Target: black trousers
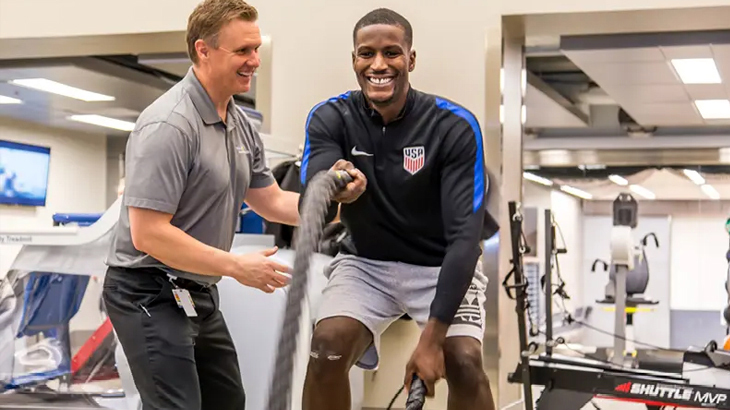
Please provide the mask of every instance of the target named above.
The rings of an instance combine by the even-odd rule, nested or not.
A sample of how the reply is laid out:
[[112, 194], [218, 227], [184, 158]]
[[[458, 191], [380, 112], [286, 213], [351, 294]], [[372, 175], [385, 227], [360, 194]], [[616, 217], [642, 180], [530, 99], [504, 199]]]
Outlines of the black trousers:
[[219, 296], [217, 286], [204, 287], [187, 281], [177, 282], [180, 287], [188, 290], [194, 301], [198, 317], [188, 317], [182, 308], [178, 307], [172, 292], [173, 286], [164, 272], [157, 269], [130, 269], [108, 268], [103, 288], [103, 298], [109, 317], [129, 363], [135, 384], [140, 394], [144, 410], [245, 410], [245, 396], [236, 351], [222, 314], [219, 310]]

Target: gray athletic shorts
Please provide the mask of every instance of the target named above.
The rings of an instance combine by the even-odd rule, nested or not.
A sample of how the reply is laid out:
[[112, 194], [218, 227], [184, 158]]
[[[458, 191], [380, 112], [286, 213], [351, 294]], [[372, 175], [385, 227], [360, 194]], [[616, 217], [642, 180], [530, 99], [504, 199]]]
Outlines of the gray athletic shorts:
[[[424, 327], [429, 317], [431, 304], [434, 299], [440, 267], [426, 267], [397, 262], [378, 261], [350, 255], [338, 254], [324, 271], [329, 281], [323, 291], [319, 306], [316, 313], [317, 322], [327, 318], [342, 316], [350, 317], [363, 323], [373, 334], [373, 342], [357, 363], [360, 368], [371, 370], [377, 369], [379, 360], [380, 334], [391, 324], [407, 313], [420, 327]], [[482, 273], [481, 258], [477, 265], [473, 281], [464, 298], [447, 333], [447, 337], [460, 336], [472, 337], [481, 342], [485, 331], [485, 308], [487, 277]]]

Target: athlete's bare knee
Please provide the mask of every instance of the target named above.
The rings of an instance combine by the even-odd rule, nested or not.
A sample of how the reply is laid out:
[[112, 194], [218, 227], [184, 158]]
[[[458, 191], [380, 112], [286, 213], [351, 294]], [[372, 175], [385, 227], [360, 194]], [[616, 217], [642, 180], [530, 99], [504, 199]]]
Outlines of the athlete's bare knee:
[[349, 370], [349, 357], [348, 346], [335, 328], [325, 328], [316, 328], [313, 336], [311, 346], [309, 362], [311, 371], [321, 377], [325, 377], [329, 374], [337, 375], [346, 374]]
[[458, 390], [470, 391], [474, 389], [478, 389], [481, 385], [487, 383], [486, 375], [483, 369], [482, 360], [481, 344], [475, 339], [468, 337], [456, 337], [447, 339], [444, 346], [444, 353], [446, 377], [451, 388]]
[[357, 356], [367, 341], [362, 339], [367, 335], [358, 326], [364, 327], [358, 322], [348, 318], [332, 318], [320, 322], [314, 331], [312, 339], [309, 362], [311, 371], [322, 376], [329, 374], [339, 375], [347, 374], [356, 360]]

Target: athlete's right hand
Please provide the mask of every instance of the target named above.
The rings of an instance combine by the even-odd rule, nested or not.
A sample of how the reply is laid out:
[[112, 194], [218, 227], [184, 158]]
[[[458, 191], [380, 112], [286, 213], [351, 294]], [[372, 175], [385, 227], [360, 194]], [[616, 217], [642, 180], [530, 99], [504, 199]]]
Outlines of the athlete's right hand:
[[276, 288], [280, 288], [285, 286], [289, 283], [290, 277], [290, 267], [279, 263], [267, 257], [275, 254], [279, 248], [275, 247], [263, 251], [242, 255], [234, 255], [235, 267], [233, 274], [231, 276], [243, 285], [259, 289], [267, 293], [273, 293]]
[[365, 190], [367, 185], [367, 180], [364, 174], [360, 170], [356, 169], [350, 161], [340, 159], [332, 166], [331, 170], [343, 170], [348, 172], [353, 179], [350, 183], [347, 184], [346, 188], [337, 194], [334, 198], [334, 200], [340, 203], [351, 203], [358, 199]]

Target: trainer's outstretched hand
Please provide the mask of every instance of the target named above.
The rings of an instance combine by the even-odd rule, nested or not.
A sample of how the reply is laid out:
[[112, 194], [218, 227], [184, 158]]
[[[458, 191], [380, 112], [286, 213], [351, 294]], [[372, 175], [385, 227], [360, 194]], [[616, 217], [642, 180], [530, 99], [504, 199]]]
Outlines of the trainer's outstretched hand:
[[235, 259], [237, 267], [236, 272], [231, 276], [241, 284], [259, 289], [267, 293], [272, 293], [276, 288], [280, 288], [286, 286], [291, 278], [290, 273], [290, 267], [279, 263], [268, 257], [274, 255], [279, 248], [275, 247], [269, 249], [244, 255], [236, 255]]
[[356, 169], [351, 162], [341, 159], [336, 162], [330, 170], [343, 170], [348, 172], [353, 179], [353, 181], [348, 184], [344, 190], [334, 197], [334, 200], [341, 203], [351, 203], [358, 199], [365, 190], [367, 185], [367, 180], [364, 174], [360, 170]]

